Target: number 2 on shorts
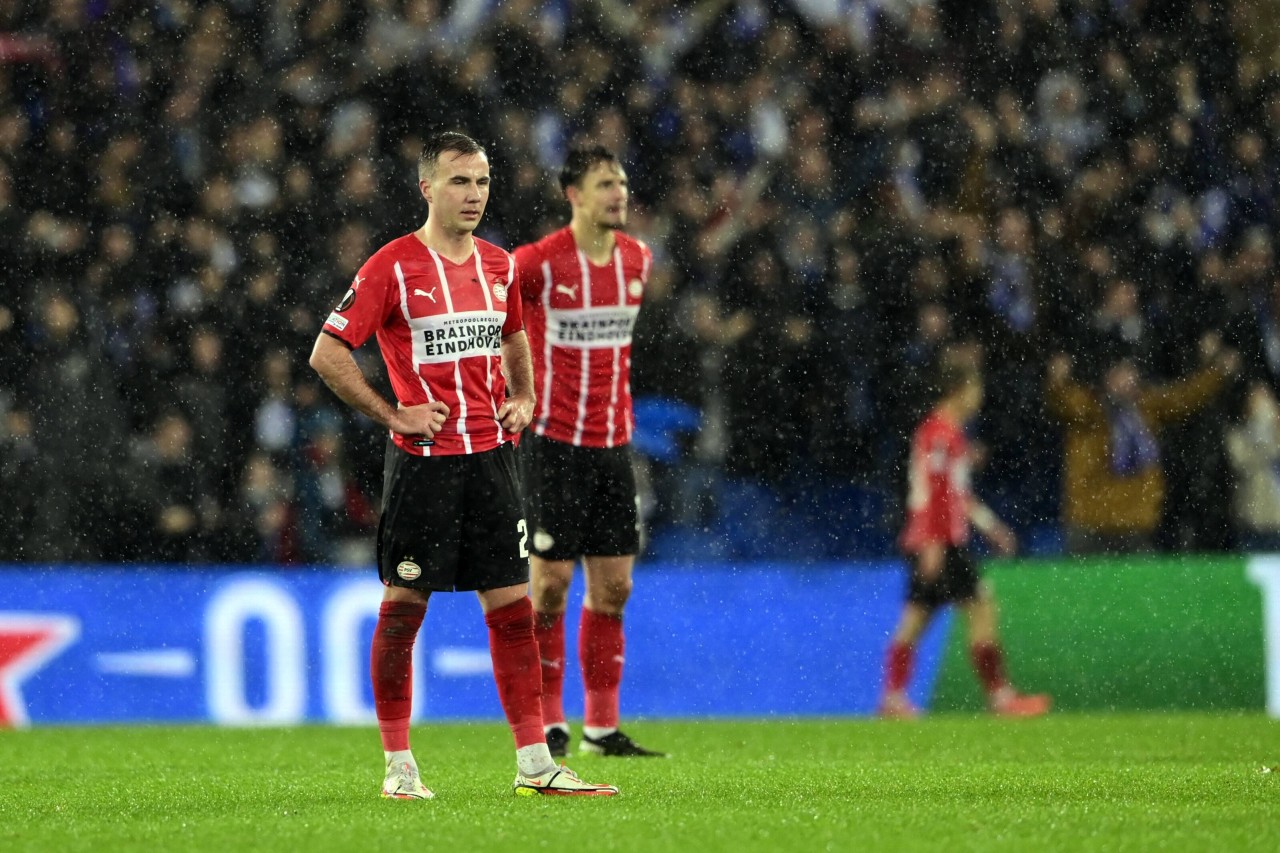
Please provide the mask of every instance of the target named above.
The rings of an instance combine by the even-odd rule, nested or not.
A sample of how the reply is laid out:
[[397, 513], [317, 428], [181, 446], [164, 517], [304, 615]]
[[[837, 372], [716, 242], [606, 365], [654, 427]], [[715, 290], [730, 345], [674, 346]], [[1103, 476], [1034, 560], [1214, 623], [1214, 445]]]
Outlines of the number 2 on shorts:
[[528, 534], [527, 529], [527, 524], [525, 519], [520, 519], [517, 523], [517, 530], [521, 535], [519, 546], [519, 556], [526, 559], [530, 556], [527, 547]]

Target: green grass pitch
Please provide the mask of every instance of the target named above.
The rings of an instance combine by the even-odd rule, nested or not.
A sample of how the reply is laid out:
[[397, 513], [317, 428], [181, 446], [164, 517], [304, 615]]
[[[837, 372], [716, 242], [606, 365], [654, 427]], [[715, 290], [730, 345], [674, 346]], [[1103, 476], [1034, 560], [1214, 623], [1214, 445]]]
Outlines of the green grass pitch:
[[515, 768], [508, 733], [501, 723], [417, 726], [412, 736], [426, 782], [438, 795], [430, 803], [380, 800], [381, 754], [373, 728], [220, 729], [197, 727], [56, 728], [0, 732], [0, 851], [132, 850], [233, 851], [479, 850], [679, 850], [698, 851], [1099, 850], [1280, 850], [1280, 766], [1280, 726], [1260, 715], [1059, 715], [1040, 720], [1005, 721], [975, 716], [938, 716], [915, 722], [815, 720], [644, 722], [629, 727], [640, 742], [672, 751], [670, 760], [622, 760], [577, 755], [568, 762], [586, 778], [619, 784], [623, 795], [612, 799], [516, 798], [509, 790]]

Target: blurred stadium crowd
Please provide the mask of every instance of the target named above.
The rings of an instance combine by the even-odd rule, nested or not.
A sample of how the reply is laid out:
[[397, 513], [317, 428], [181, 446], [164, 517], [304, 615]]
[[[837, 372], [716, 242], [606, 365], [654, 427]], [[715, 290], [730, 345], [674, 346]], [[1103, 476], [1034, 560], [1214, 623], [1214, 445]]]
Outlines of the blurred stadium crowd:
[[[906, 436], [928, 402], [930, 365], [951, 347], [979, 354], [988, 380], [978, 487], [1036, 551], [1091, 547], [1197, 549], [1273, 546], [1280, 527], [1280, 270], [1277, 266], [1280, 94], [1271, 18], [1243, 0], [774, 0], [535, 2], [531, 0], [156, 0], [0, 0], [0, 481], [7, 522], [0, 526], [0, 560], [358, 562], [369, 557], [384, 438], [321, 388], [305, 362], [321, 322], [372, 250], [422, 222], [413, 164], [427, 132], [461, 128], [488, 144], [496, 180], [482, 235], [510, 249], [566, 221], [553, 177], [567, 144], [587, 137], [618, 150], [632, 177], [633, 231], [655, 248], [655, 271], [636, 342], [634, 372], [654, 555], [822, 557], [890, 552], [900, 509]], [[365, 371], [381, 371], [375, 348], [364, 348]]]

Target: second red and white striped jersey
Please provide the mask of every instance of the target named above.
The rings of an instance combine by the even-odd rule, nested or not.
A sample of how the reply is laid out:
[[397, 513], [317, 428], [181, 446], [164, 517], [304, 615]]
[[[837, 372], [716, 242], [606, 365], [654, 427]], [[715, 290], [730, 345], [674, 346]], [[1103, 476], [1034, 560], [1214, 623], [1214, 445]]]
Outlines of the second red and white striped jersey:
[[616, 245], [610, 258], [604, 265], [594, 265], [578, 247], [571, 229], [567, 226], [534, 243], [519, 247], [515, 252], [518, 279], [534, 367], [538, 401], [530, 428], [538, 435], [577, 446], [614, 447], [630, 443], [634, 427], [630, 383], [632, 334], [651, 268], [653, 254], [643, 242], [616, 231]]
[[414, 455], [458, 455], [488, 451], [514, 438], [499, 423], [497, 411], [505, 397], [505, 382], [501, 369], [501, 339], [523, 330], [519, 291], [511, 285], [516, 271], [511, 254], [477, 237], [473, 254], [459, 265], [426, 246], [412, 233], [386, 244], [362, 266], [345, 297], [326, 322], [322, 330], [356, 349], [375, 333], [397, 401], [409, 406], [441, 400], [451, 409], [448, 418], [430, 443], [418, 438], [391, 433], [396, 445]]
[[934, 410], [919, 426], [913, 436], [910, 455], [907, 509], [907, 522], [901, 538], [901, 547], [908, 553], [916, 553], [925, 545], [936, 544], [962, 546], [968, 542], [970, 531], [969, 512], [972, 501], [969, 445], [961, 426], [941, 410]]

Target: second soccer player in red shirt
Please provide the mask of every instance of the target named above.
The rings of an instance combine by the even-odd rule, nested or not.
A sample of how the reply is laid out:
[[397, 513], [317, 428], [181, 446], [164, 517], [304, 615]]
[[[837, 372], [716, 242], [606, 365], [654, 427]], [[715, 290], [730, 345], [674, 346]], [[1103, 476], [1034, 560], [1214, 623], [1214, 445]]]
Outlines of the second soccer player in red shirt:
[[566, 755], [570, 737], [562, 700], [565, 657], [564, 612], [576, 561], [584, 563], [587, 589], [580, 624], [579, 651], [586, 693], [582, 750], [608, 756], [633, 757], [662, 755], [640, 746], [619, 730], [619, 692], [624, 660], [623, 611], [632, 588], [632, 569], [640, 542], [636, 487], [630, 450], [633, 422], [630, 388], [631, 337], [653, 258], [646, 244], [623, 233], [629, 199], [626, 173], [611, 150], [596, 146], [570, 150], [559, 180], [573, 211], [570, 224], [535, 243], [517, 248], [515, 256], [539, 400], [520, 450], [532, 525], [531, 589], [542, 668], [542, 711], [552, 756]]

